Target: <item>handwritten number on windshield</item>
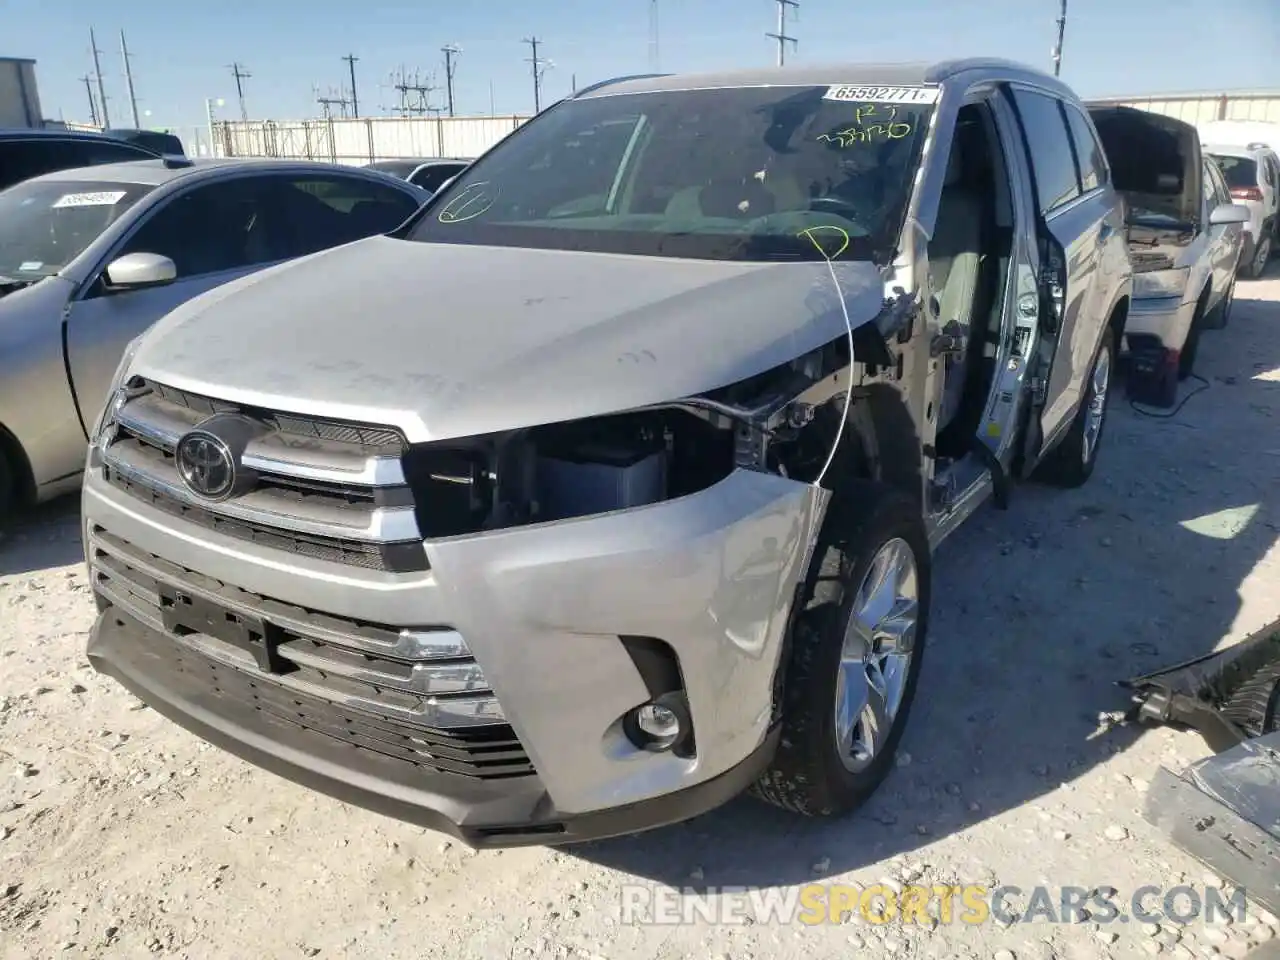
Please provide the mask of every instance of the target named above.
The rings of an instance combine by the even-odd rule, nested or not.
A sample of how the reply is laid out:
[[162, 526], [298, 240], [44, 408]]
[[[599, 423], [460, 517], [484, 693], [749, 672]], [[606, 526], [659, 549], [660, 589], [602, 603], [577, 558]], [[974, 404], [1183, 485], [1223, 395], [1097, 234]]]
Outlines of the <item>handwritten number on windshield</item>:
[[896, 120], [897, 108], [893, 106], [886, 107], [868, 103], [857, 106], [854, 115], [854, 123], [847, 128], [818, 136], [817, 141], [837, 144], [843, 149], [858, 143], [879, 142], [901, 139], [910, 135], [914, 127], [909, 123]]

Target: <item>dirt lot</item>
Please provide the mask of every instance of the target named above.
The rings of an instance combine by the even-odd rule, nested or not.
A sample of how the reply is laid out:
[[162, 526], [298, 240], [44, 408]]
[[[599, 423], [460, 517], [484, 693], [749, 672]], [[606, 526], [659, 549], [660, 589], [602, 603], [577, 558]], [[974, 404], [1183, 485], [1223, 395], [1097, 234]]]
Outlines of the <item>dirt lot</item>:
[[1215, 879], [1162, 842], [1138, 815], [1142, 792], [1158, 764], [1178, 765], [1205, 753], [1198, 736], [1108, 727], [1098, 715], [1125, 706], [1112, 681], [1204, 652], [1280, 616], [1280, 279], [1241, 283], [1230, 328], [1206, 335], [1200, 368], [1210, 384], [1170, 420], [1141, 417], [1117, 395], [1096, 476], [1079, 492], [1020, 487], [1008, 513], [986, 508], [939, 551], [931, 654], [901, 764], [866, 812], [844, 823], [801, 823], [745, 799], [689, 824], [633, 838], [559, 851], [537, 848], [475, 854], [442, 837], [319, 797], [207, 747], [90, 670], [82, 652], [93, 609], [84, 578], [74, 503], [55, 504], [0, 539], [0, 956], [369, 957], [662, 957], [1001, 957], [1241, 956], [1249, 943], [1280, 934], [1266, 914], [1227, 926], [1076, 923], [915, 927], [737, 925], [643, 926], [620, 923], [620, 882], [642, 880], [675, 885], [742, 884], [783, 889], [814, 879], [1109, 886], [1126, 896], [1140, 885], [1210, 884]]

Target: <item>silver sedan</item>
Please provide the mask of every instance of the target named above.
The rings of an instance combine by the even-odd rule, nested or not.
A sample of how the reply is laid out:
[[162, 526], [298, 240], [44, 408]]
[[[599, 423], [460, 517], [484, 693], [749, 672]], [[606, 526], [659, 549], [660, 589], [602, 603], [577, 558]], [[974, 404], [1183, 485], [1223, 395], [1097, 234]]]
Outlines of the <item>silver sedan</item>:
[[179, 304], [228, 284], [272, 265], [396, 228], [430, 196], [422, 188], [380, 172], [327, 164], [270, 160], [157, 160], [66, 170], [25, 181], [0, 193], [0, 518], [24, 506], [74, 489], [80, 481], [87, 435], [96, 422], [115, 369], [128, 342]]

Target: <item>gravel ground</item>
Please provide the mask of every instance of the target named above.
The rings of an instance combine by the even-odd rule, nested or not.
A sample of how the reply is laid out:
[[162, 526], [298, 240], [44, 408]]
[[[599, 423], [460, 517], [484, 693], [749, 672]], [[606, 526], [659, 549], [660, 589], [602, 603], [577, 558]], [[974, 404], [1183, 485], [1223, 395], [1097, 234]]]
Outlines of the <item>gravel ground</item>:
[[442, 837], [320, 797], [209, 748], [89, 669], [83, 651], [93, 608], [84, 577], [74, 503], [54, 504], [0, 539], [0, 956], [369, 957], [785, 958], [914, 957], [1066, 958], [1242, 956], [1248, 944], [1280, 934], [1266, 914], [1232, 925], [1049, 924], [908, 926], [747, 924], [648, 926], [620, 922], [621, 882], [695, 886], [739, 884], [785, 889], [814, 879], [1112, 886], [1126, 896], [1139, 885], [1210, 884], [1215, 880], [1163, 842], [1139, 815], [1142, 791], [1159, 764], [1179, 766], [1206, 753], [1197, 735], [1100, 724], [1099, 715], [1125, 706], [1113, 681], [1223, 646], [1280, 615], [1280, 431], [1280, 279], [1240, 283], [1232, 324], [1205, 337], [1200, 368], [1210, 384], [1170, 420], [1143, 418], [1117, 395], [1095, 478], [1078, 492], [1019, 487], [1007, 513], [985, 507], [939, 551], [931, 650], [901, 763], [866, 811], [844, 822], [800, 822], [745, 799], [696, 821], [633, 838], [556, 851], [541, 848], [475, 853]]

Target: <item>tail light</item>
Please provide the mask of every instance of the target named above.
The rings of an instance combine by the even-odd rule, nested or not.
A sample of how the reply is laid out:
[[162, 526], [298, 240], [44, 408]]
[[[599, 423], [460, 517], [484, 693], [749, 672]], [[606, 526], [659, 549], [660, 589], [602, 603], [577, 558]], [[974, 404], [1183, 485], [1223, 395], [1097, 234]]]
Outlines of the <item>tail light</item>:
[[1230, 195], [1233, 200], [1240, 200], [1261, 202], [1263, 199], [1263, 192], [1257, 187], [1235, 187], [1230, 189]]

